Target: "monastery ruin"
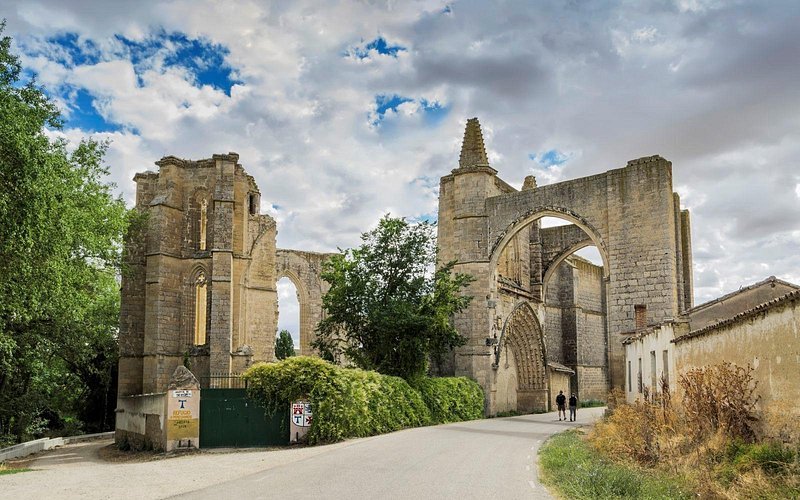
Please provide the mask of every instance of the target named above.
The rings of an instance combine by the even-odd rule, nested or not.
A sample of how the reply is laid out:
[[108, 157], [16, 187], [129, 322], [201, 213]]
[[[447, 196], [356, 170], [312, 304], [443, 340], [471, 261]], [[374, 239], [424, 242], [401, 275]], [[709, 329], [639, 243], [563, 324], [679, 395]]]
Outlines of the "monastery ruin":
[[[623, 167], [596, 175], [543, 186], [528, 176], [519, 191], [501, 179], [489, 163], [478, 119], [468, 119], [457, 169], [440, 179], [438, 237], [441, 261], [457, 261], [455, 270], [475, 277], [467, 292], [474, 297], [468, 309], [454, 317], [455, 326], [468, 340], [433, 371], [443, 375], [466, 375], [478, 381], [486, 391], [486, 413], [543, 411], [552, 407], [558, 390], [577, 392], [581, 400], [604, 400], [610, 387], [624, 388], [634, 398], [631, 360], [639, 357], [638, 377], [647, 379], [659, 371], [655, 361], [642, 372], [641, 357], [662, 331], [678, 332], [667, 339], [693, 332], [687, 323], [710, 314], [734, 316], [744, 309], [704, 305], [693, 308], [690, 218], [673, 189], [671, 163], [658, 155], [632, 160]], [[320, 278], [322, 263], [331, 255], [276, 248], [276, 220], [259, 212], [260, 190], [233, 152], [194, 162], [168, 156], [156, 162], [159, 171], [136, 174], [136, 208], [147, 215], [145, 223], [131, 232], [126, 244], [120, 327], [120, 397], [165, 391], [176, 366], [188, 365], [200, 381], [216, 374], [236, 374], [257, 361], [274, 361], [274, 340], [277, 328], [277, 281], [286, 276], [296, 285], [300, 307], [300, 353], [313, 355], [310, 345], [317, 324], [323, 316], [322, 299], [327, 286]], [[594, 264], [574, 254], [584, 247], [596, 246], [603, 265]], [[653, 346], [653, 352], [664, 352], [660, 370], [675, 373], [673, 354]], [[545, 227], [544, 217], [561, 218], [566, 225]], [[772, 300], [785, 286], [769, 293]]]

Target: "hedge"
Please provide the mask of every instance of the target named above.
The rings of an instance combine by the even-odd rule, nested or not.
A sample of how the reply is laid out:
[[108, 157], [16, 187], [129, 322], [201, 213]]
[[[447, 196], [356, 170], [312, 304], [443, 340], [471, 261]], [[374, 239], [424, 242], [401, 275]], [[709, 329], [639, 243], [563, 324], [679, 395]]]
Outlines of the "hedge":
[[432, 420], [437, 423], [445, 423], [482, 418], [484, 406], [484, 393], [479, 384], [473, 380], [463, 377], [446, 377], [440, 378], [422, 377], [413, 381], [413, 385], [421, 394], [423, 400], [431, 413]]
[[318, 358], [298, 356], [275, 363], [261, 363], [249, 368], [243, 376], [247, 382], [249, 395], [263, 404], [268, 412], [287, 411], [291, 400], [308, 399], [312, 405], [314, 418], [308, 437], [311, 444], [333, 442], [352, 437], [361, 437], [384, 433], [411, 427], [479, 418], [483, 416], [483, 392], [478, 384], [466, 378], [420, 378], [414, 381], [414, 388], [401, 378], [358, 369], [344, 368], [324, 361]]

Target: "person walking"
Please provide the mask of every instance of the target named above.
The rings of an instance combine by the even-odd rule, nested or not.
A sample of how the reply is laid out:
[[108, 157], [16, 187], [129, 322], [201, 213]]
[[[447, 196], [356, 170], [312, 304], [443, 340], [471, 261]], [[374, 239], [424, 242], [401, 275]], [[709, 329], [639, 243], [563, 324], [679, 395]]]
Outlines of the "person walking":
[[578, 400], [574, 392], [569, 399], [569, 409], [570, 421], [573, 422], [576, 420], [576, 414]]
[[563, 420], [567, 421], [566, 420], [566, 397], [563, 393], [563, 390], [560, 390], [556, 398], [557, 407], [558, 411], [559, 421], [562, 421], [562, 414], [563, 416]]

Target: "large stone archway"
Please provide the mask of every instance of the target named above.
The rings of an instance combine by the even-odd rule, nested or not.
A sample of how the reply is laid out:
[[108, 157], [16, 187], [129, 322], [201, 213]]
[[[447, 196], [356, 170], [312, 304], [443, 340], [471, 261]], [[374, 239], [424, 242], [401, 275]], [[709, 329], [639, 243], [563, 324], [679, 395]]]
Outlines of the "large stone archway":
[[[469, 341], [454, 353], [454, 373], [473, 377], [491, 394], [496, 383], [492, 368], [491, 342], [509, 316], [510, 299], [523, 297], [536, 304], [543, 301], [542, 286], [549, 268], [554, 270], [574, 248], [588, 244], [587, 239], [597, 247], [603, 259], [603, 302], [608, 326], [604, 342], [607, 385], [620, 387], [624, 384], [623, 355], [620, 333], [634, 329], [634, 305], [647, 304], [647, 321], [655, 322], [672, 317], [691, 307], [691, 253], [688, 211], [680, 209], [680, 200], [672, 190], [672, 164], [657, 155], [630, 161], [623, 167], [592, 176], [539, 187], [531, 177], [519, 191], [500, 178], [489, 164], [477, 118], [467, 122], [458, 168], [440, 180], [438, 238], [442, 262], [457, 260], [456, 271], [472, 275], [476, 279], [467, 290], [474, 298], [468, 309], [454, 317], [456, 327]], [[575, 226], [553, 252], [555, 259], [543, 264], [538, 219], [547, 216], [560, 217]], [[487, 395], [487, 413], [495, 413], [494, 403]], [[506, 276], [514, 266], [507, 263], [512, 258], [517, 271], [512, 278]], [[543, 309], [539, 321], [546, 322]]]

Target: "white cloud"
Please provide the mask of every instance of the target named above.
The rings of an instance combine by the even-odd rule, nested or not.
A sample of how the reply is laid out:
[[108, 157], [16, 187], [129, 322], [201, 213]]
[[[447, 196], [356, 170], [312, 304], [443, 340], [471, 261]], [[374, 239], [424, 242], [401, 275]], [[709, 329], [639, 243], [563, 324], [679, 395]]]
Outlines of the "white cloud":
[[[88, 89], [105, 119], [123, 125], [122, 131], [96, 135], [114, 140], [107, 158], [115, 181], [127, 200], [133, 201], [133, 173], [150, 168], [164, 154], [198, 158], [235, 150], [262, 190], [262, 204], [279, 222], [279, 246], [324, 251], [357, 244], [359, 236], [387, 210], [410, 217], [437, 212], [438, 179], [456, 166], [465, 118], [480, 117], [491, 163], [509, 183], [520, 186], [525, 175], [535, 174], [540, 185], [619, 168], [632, 158], [659, 153], [673, 162], [673, 182], [692, 214], [698, 303], [763, 278], [766, 273], [799, 280], [800, 185], [797, 178], [800, 139], [794, 133], [800, 126], [800, 67], [796, 63], [798, 3], [789, 1], [772, 3], [681, 0], [668, 5], [504, 2], [497, 4], [463, 0], [444, 13], [446, 2], [343, 3], [339, 2], [114, 2], [7, 1], [8, 32], [25, 52], [24, 65], [38, 72], [41, 84]], [[169, 45], [137, 68], [123, 53], [116, 35], [141, 42], [174, 31], [222, 45], [238, 82], [227, 94], [211, 86], [199, 86], [185, 68], [165, 65]], [[100, 54], [96, 61], [71, 68], [56, 62], [58, 48], [46, 45], [46, 38], [67, 32], [76, 32], [82, 44], [91, 39]], [[363, 59], [346, 55], [350, 49], [380, 37], [406, 49], [391, 57], [372, 51]], [[373, 125], [376, 95], [396, 95], [410, 98]], [[569, 161], [557, 167], [535, 164], [527, 155], [552, 150], [571, 153]], [[426, 124], [421, 98], [447, 106], [449, 113], [436, 125]], [[69, 128], [61, 133], [74, 141], [85, 133]]]

